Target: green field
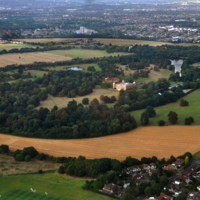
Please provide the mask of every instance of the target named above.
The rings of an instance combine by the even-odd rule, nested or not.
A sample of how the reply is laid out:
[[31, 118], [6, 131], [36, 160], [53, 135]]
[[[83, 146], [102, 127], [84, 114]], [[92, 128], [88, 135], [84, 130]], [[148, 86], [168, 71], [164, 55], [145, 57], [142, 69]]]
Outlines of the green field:
[[34, 47], [34, 48], [38, 46], [33, 45], [23, 44], [0, 44], [0, 51], [4, 49], [7, 50], [14, 49], [18, 48], [16, 49], [19, 49], [27, 47], [29, 48]]
[[[196, 125], [200, 125], [200, 120], [199, 116], [200, 110], [200, 105], [199, 101], [200, 97], [200, 89], [197, 90], [185, 96], [183, 99], [187, 100], [189, 102], [189, 106], [187, 107], [182, 107], [178, 104], [180, 104], [180, 100], [176, 101], [178, 102], [168, 104], [163, 106], [157, 107], [155, 108], [156, 112], [156, 116], [154, 118], [150, 118], [149, 121], [149, 125], [152, 126], [157, 126], [159, 120], [164, 120], [166, 123], [166, 125], [170, 125], [169, 121], [168, 120], [168, 115], [170, 111], [173, 111], [177, 113], [178, 115], [178, 125], [184, 125], [184, 119], [191, 116], [193, 117], [195, 122], [192, 124]], [[132, 116], [133, 114], [139, 126], [141, 125], [140, 122], [140, 117], [142, 112], [144, 112], [144, 110], [137, 110], [139, 111], [135, 111], [131, 112]]]
[[47, 51], [46, 53], [56, 54], [57, 55], [69, 57], [73, 58], [77, 58], [77, 57], [86, 59], [87, 58], [99, 57], [110, 56], [127, 55], [131, 55], [128, 53], [122, 53], [118, 52], [114, 53], [107, 53], [106, 51], [94, 50], [77, 49], [73, 49], [69, 50], [63, 50]]
[[193, 159], [200, 159], [200, 151], [198, 152], [193, 155]]
[[[0, 190], [1, 200], [83, 200], [81, 199], [88, 200], [111, 200], [112, 198], [102, 195], [98, 194], [88, 191], [81, 189], [85, 182], [85, 179], [76, 179], [70, 178], [66, 176], [62, 176], [54, 174], [43, 174], [41, 175], [22, 175], [16, 176], [0, 177]], [[36, 193], [32, 192], [30, 188], [36, 190]], [[48, 195], [45, 194], [46, 191]]]

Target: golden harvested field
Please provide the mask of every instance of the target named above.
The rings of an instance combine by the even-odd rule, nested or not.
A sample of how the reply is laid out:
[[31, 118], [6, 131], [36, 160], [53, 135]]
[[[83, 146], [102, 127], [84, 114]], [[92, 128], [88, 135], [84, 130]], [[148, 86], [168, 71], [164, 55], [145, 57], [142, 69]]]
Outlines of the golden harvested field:
[[[7, 65], [18, 64], [27, 64], [35, 62], [48, 62], [59, 61], [70, 60], [73, 58], [67, 57], [66, 57], [54, 54], [41, 52], [37, 52], [39, 53], [34, 53], [16, 54], [10, 54], [0, 55], [0, 67], [3, 67]], [[19, 58], [20, 57], [22, 58]]]
[[40, 152], [46, 153], [55, 156], [67, 156], [77, 157], [80, 155], [84, 156], [89, 159], [96, 158], [101, 158], [106, 157], [115, 159], [124, 160], [127, 156], [131, 156], [136, 158], [157, 156], [159, 158], [169, 158], [171, 155], [178, 156], [188, 151], [193, 154], [200, 150], [200, 133], [199, 135], [200, 126], [167, 126], [165, 127], [142, 127], [135, 130], [120, 134], [97, 138], [84, 139], [68, 140], [61, 140], [39, 139], [24, 138], [13, 136], [8, 135], [0, 134], [0, 144], [5, 144], [9, 145], [11, 150], [21, 149], [29, 146], [33, 146]]
[[[44, 101], [41, 102], [39, 107], [37, 108], [43, 107], [47, 107], [45, 108], [51, 109], [56, 105], [60, 108], [67, 107], [69, 101], [72, 101], [73, 99], [77, 101], [77, 103], [82, 103], [82, 99], [85, 98], [89, 98], [89, 101], [94, 100], [92, 99], [96, 98], [100, 101], [99, 102], [103, 103], [100, 99], [100, 97], [101, 95], [114, 96], [118, 99], [118, 94], [120, 93], [116, 90], [110, 89], [93, 89], [93, 93], [90, 94], [85, 96], [78, 96], [74, 98], [62, 97], [53, 97], [52, 95], [48, 95], [48, 99]], [[111, 104], [106, 104], [109, 106], [113, 106], [115, 103]]]

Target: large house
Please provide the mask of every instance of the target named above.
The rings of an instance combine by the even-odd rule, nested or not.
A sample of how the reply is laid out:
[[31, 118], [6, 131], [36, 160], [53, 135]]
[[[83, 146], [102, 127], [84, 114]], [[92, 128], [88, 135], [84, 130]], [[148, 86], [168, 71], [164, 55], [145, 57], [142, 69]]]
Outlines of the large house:
[[136, 83], [134, 82], [132, 83], [124, 82], [124, 80], [120, 83], [113, 83], [113, 89], [122, 90], [127, 90], [133, 88], [137, 87], [136, 86]]
[[165, 199], [168, 200], [172, 200], [174, 199], [170, 196], [166, 195], [163, 193], [161, 193], [159, 197], [155, 198], [155, 200], [161, 200]]

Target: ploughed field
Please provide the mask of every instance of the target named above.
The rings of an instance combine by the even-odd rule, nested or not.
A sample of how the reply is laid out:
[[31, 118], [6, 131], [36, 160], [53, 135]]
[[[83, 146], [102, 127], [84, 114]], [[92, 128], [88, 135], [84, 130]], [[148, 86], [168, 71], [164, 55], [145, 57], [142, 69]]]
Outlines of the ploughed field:
[[41, 153], [46, 153], [58, 157], [62, 156], [69, 157], [77, 157], [80, 155], [84, 156], [89, 159], [98, 158], [102, 158], [106, 157], [115, 159], [124, 160], [127, 156], [131, 156], [139, 159], [143, 157], [149, 157], [156, 156], [159, 158], [169, 158], [171, 155], [178, 156], [188, 151], [194, 154], [195, 153], [200, 150], [200, 136], [199, 132], [200, 126], [174, 126], [158, 127], [141, 127], [131, 131], [124, 133], [103, 137], [86, 139], [64, 140], [38, 139], [25, 138], [1, 134], [0, 135], [0, 144], [5, 144], [9, 145], [11, 150], [23, 149], [24, 147], [33, 146]]

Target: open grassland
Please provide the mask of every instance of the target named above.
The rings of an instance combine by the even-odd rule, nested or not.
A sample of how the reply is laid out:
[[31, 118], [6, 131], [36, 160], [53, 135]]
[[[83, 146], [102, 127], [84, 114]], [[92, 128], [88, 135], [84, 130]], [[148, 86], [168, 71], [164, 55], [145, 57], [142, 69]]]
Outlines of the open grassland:
[[[108, 200], [112, 199], [112, 198], [99, 194], [88, 191], [82, 189], [86, 179], [75, 179], [67, 176], [63, 176], [49, 173], [50, 174], [34, 175], [26, 175], [16, 176], [0, 177], [1, 199], [4, 200], [83, 200], [81, 199], [90, 200]], [[30, 188], [36, 190], [36, 193], [32, 192]], [[45, 192], [48, 194], [46, 196]]]
[[[156, 112], [156, 116], [154, 118], [150, 118], [149, 121], [149, 125], [152, 126], [157, 126], [159, 120], [164, 120], [166, 123], [166, 125], [169, 125], [168, 116], [167, 116], [171, 110], [172, 111], [176, 112], [178, 115], [178, 123], [179, 125], [183, 125], [184, 123], [184, 119], [191, 116], [194, 118], [194, 125], [200, 125], [200, 120], [199, 116], [200, 110], [200, 106], [199, 102], [200, 96], [200, 90], [197, 90], [193, 92], [184, 97], [183, 99], [188, 101], [189, 102], [189, 106], [187, 107], [181, 107], [180, 104], [180, 100], [176, 101], [178, 102], [168, 104], [163, 106], [157, 107], [155, 108]], [[132, 116], [133, 114], [138, 124], [140, 125], [140, 117], [142, 112], [144, 112], [144, 110], [137, 110], [139, 111], [135, 111], [131, 112]]]
[[14, 54], [10, 54], [0, 55], [0, 67], [3, 67], [7, 65], [18, 64], [27, 64], [35, 62], [49, 62], [58, 61], [71, 60], [71, 58], [70, 57], [66, 57], [54, 54], [52, 54], [45, 52], [36, 52], [38, 53], [34, 53]]
[[36, 45], [22, 44], [0, 44], [0, 51], [4, 50], [5, 48], [5, 50], [16, 49], [27, 48], [25, 47], [32, 48], [30, 47], [36, 48], [37, 46]]
[[13, 157], [0, 154], [0, 176], [4, 174], [12, 175], [15, 174], [21, 174], [32, 173], [36, 173], [40, 170], [43, 170], [43, 172], [54, 171], [58, 170], [60, 164], [57, 163], [47, 162], [37, 160], [33, 160], [29, 162], [17, 162]]
[[123, 55], [130, 55], [130, 53], [123, 53], [119, 52], [113, 53], [107, 53], [106, 51], [94, 50], [78, 49], [72, 49], [68, 50], [59, 50], [51, 51], [47, 52], [49, 51], [46, 52], [49, 53], [57, 55], [66, 56], [72, 58], [78, 58], [76, 57], [87, 59], [85, 58], [102, 57], [114, 56]]
[[149, 157], [156, 156], [160, 159], [164, 157], [168, 159], [171, 155], [178, 156], [188, 151], [193, 154], [200, 150], [200, 136], [199, 132], [200, 126], [166, 126], [164, 127], [152, 126], [150, 127], [141, 127], [134, 130], [128, 132], [104, 137], [85, 139], [61, 140], [37, 139], [25, 138], [1, 134], [0, 137], [0, 144], [5, 144], [9, 145], [11, 150], [22, 149], [29, 146], [33, 146], [40, 152], [46, 153], [58, 157], [63, 156], [70, 157], [77, 157], [80, 155], [84, 156], [89, 159], [94, 158], [102, 158], [106, 157], [115, 159], [124, 160], [127, 156], [131, 156], [140, 159], [143, 157]]
[[[68, 103], [74, 99], [78, 103], [82, 103], [83, 98], [89, 98], [89, 101], [91, 101], [95, 98], [99, 100], [100, 103], [104, 103], [100, 100], [100, 96], [102, 95], [106, 95], [110, 97], [113, 96], [115, 96], [117, 100], [118, 98], [119, 92], [117, 90], [111, 89], [93, 89], [93, 93], [90, 94], [85, 96], [78, 96], [74, 98], [62, 97], [54, 97], [50, 95], [48, 95], [48, 99], [44, 101], [41, 102], [39, 107], [37, 108], [43, 107], [47, 107], [45, 108], [51, 109], [56, 105], [60, 108], [67, 107]], [[113, 104], [107, 104], [108, 106], [112, 106], [116, 103], [111, 103]]]

